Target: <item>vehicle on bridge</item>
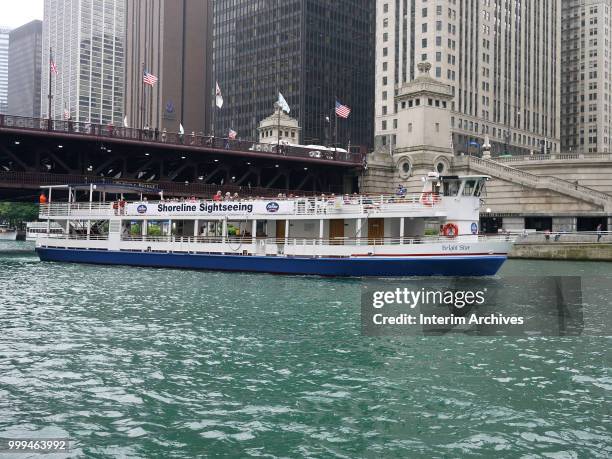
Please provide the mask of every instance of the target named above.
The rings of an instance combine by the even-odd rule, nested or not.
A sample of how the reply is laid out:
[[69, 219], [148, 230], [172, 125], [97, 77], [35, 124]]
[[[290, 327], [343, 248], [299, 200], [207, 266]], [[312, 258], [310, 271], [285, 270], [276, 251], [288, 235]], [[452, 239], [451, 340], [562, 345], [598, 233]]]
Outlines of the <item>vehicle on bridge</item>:
[[[495, 274], [506, 259], [513, 242], [510, 235], [486, 237], [479, 235], [479, 210], [487, 176], [439, 176], [433, 172], [424, 181], [423, 192], [409, 196], [402, 189], [395, 195], [321, 195], [314, 197], [240, 198], [236, 196], [222, 200], [220, 194], [211, 200], [191, 199], [164, 199], [163, 193], [152, 194], [151, 189], [134, 186], [104, 185], [68, 185], [48, 187], [48, 201], [40, 206], [40, 218], [48, 222], [54, 222], [64, 229], [63, 233], [39, 235], [36, 249], [42, 261], [52, 261], [197, 269], [339, 276], [404, 276], [421, 275], [478, 276]], [[52, 195], [56, 189], [68, 192], [68, 202], [53, 202]], [[438, 236], [426, 236], [427, 227], [439, 229]], [[89, 201], [78, 203], [76, 197], [85, 193], [89, 194]], [[137, 199], [129, 201], [125, 198], [135, 195]]]

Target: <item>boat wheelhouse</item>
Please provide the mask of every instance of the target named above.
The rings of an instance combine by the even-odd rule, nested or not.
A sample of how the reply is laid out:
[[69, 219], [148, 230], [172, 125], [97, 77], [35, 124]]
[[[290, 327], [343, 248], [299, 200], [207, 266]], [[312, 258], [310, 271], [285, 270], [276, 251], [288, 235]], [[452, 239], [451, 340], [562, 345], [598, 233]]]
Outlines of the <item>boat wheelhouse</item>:
[[[62, 228], [62, 233], [38, 235], [37, 250], [40, 260], [198, 269], [340, 276], [494, 275], [505, 260], [513, 242], [506, 236], [486, 237], [478, 234], [481, 197], [487, 180], [486, 176], [439, 176], [432, 172], [424, 181], [423, 192], [411, 195], [400, 192], [395, 195], [325, 195], [300, 197], [244, 198], [234, 200], [164, 199], [163, 192], [150, 188], [97, 184], [54, 186], [48, 187], [48, 202], [40, 205], [40, 216], [51, 229], [52, 222]], [[57, 202], [51, 198], [61, 192], [67, 196], [67, 202]], [[80, 196], [88, 196], [88, 201], [78, 202]]]

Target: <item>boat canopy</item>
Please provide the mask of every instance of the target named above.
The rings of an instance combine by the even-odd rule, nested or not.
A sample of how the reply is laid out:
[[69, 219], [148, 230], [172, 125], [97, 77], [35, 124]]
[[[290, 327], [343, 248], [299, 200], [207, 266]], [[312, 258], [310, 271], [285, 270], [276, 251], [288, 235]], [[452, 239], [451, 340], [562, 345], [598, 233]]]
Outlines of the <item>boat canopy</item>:
[[61, 189], [79, 191], [88, 191], [92, 189], [97, 192], [104, 192], [112, 194], [130, 193], [155, 194], [159, 194], [162, 190], [156, 185], [123, 184], [113, 183], [102, 183], [90, 182], [90, 183], [55, 185], [40, 186], [41, 189]]

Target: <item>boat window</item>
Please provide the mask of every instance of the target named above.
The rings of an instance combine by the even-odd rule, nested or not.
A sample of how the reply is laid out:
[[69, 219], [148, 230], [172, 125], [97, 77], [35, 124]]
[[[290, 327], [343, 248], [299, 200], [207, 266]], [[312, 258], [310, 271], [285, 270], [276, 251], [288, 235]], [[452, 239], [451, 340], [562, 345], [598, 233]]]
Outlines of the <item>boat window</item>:
[[484, 188], [485, 182], [484, 180], [478, 180], [475, 187], [474, 194], [475, 197], [480, 197], [482, 192]]
[[463, 191], [463, 196], [473, 196], [476, 187], [477, 181], [478, 180], [466, 180], [465, 183]]
[[460, 186], [460, 181], [456, 180], [446, 180], [444, 181], [443, 182], [443, 196], [457, 196]]

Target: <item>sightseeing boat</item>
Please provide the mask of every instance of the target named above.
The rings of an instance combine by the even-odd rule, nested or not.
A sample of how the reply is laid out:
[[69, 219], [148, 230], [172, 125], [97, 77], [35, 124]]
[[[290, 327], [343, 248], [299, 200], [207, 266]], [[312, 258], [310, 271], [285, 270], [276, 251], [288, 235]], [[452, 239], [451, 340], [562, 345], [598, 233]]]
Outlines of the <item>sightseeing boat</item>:
[[[52, 186], [41, 196], [40, 217], [47, 225], [47, 234], [37, 234], [36, 251], [42, 261], [68, 262], [118, 265], [333, 276], [477, 276], [494, 275], [506, 259], [513, 242], [509, 235], [484, 236], [479, 234], [479, 210], [488, 176], [440, 176], [431, 172], [423, 181], [423, 191], [409, 196], [401, 191], [395, 195], [325, 195], [301, 197], [243, 198], [231, 200], [165, 199], [162, 191], [131, 185], [96, 184]], [[67, 202], [52, 201], [53, 193], [67, 196]], [[88, 201], [80, 202], [76, 197], [89, 195]]]
[[0, 224], [0, 240], [4, 240], [15, 241], [17, 238], [17, 230], [11, 228], [7, 225], [2, 224], [1, 226]]

